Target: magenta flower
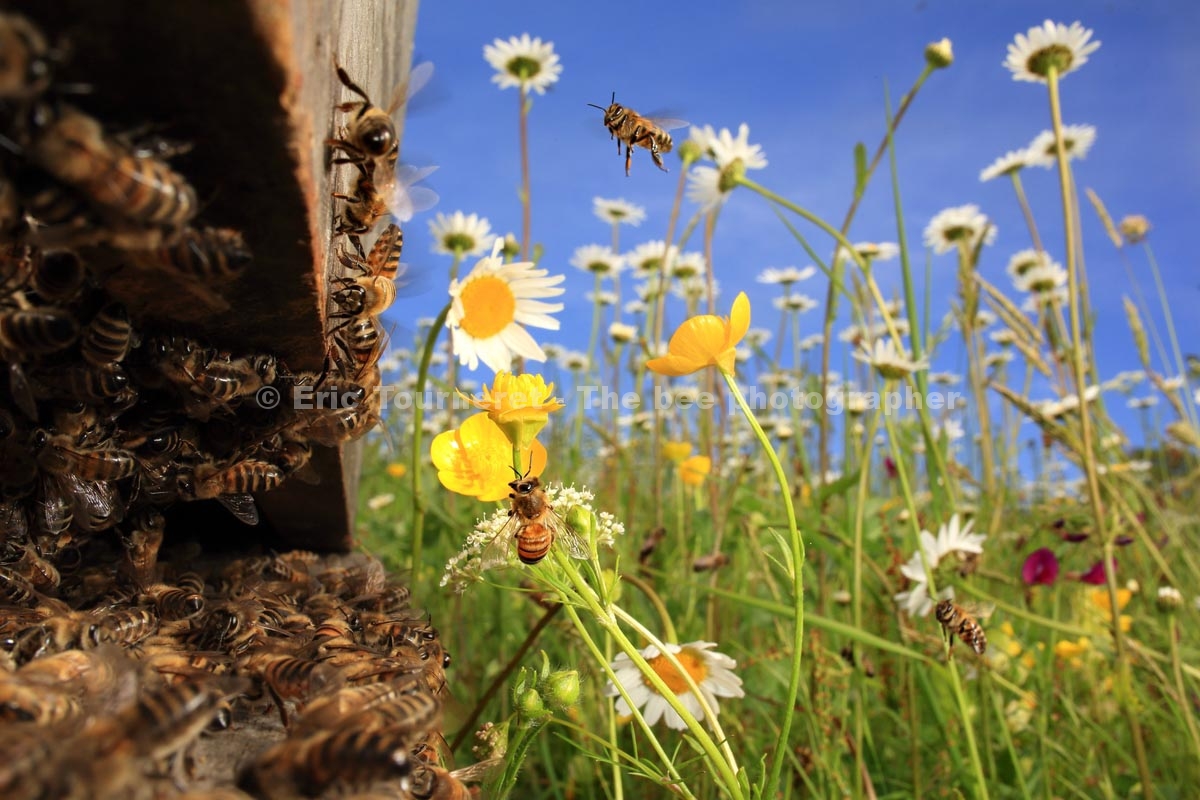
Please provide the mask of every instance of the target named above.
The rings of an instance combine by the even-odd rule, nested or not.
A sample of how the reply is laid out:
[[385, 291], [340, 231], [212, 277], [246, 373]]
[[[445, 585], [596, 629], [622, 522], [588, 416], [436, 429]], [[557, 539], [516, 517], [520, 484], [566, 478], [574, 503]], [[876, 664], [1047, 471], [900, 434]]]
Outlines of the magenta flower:
[[1053, 551], [1048, 548], [1040, 548], [1029, 555], [1022, 566], [1022, 579], [1028, 585], [1052, 585], [1058, 577], [1059, 571], [1059, 562]]
[[[1102, 560], [1096, 563], [1085, 573], [1079, 576], [1079, 581], [1093, 585], [1103, 585], [1107, 583], [1107, 580], [1104, 561]], [[1115, 571], [1117, 561], [1114, 559], [1113, 563]]]

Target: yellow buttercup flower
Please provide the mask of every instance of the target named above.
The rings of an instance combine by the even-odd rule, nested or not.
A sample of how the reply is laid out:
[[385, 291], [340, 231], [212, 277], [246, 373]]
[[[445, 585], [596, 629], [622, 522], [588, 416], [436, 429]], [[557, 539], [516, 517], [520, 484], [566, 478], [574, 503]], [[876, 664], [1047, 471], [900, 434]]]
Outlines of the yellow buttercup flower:
[[1077, 668], [1082, 666], [1081, 656], [1090, 649], [1090, 640], [1086, 637], [1081, 637], [1075, 642], [1067, 640], [1062, 640], [1055, 643], [1054, 647], [1054, 651], [1056, 658], [1067, 662], [1073, 667]]
[[553, 397], [554, 383], [547, 385], [540, 374], [514, 375], [508, 372], [498, 372], [491, 388], [484, 385], [481, 398], [466, 398], [473, 406], [487, 412], [488, 417], [502, 429], [512, 443], [526, 448], [548, 421], [549, 413], [562, 409], [565, 404]]
[[749, 329], [751, 314], [751, 307], [747, 296], [743, 291], [735, 298], [729, 319], [711, 315], [699, 315], [686, 320], [676, 331], [668, 344], [668, 355], [648, 361], [646, 366], [652, 371], [669, 376], [680, 376], [690, 374], [709, 366], [716, 366], [725, 373], [732, 374], [734, 370], [736, 348]]
[[682, 461], [690, 455], [693, 449], [693, 445], [689, 442], [677, 441], [668, 441], [663, 443], [662, 448], [663, 455], [669, 460], [677, 463]]
[[[1106, 623], [1111, 622], [1113, 615], [1111, 607], [1111, 599], [1107, 589], [1096, 589], [1089, 593], [1090, 602], [1096, 609], [1101, 617]], [[1117, 599], [1118, 611], [1123, 610], [1129, 603], [1133, 595], [1132, 591], [1126, 588], [1117, 589]], [[1118, 618], [1119, 629], [1123, 632], [1129, 632], [1132, 627], [1132, 616], [1121, 614]]]
[[407, 467], [405, 464], [398, 462], [392, 462], [387, 465], [385, 469], [386, 473], [391, 477], [396, 478], [403, 478], [407, 473]]
[[[510, 492], [508, 484], [514, 478], [512, 462], [513, 456], [512, 444], [503, 430], [483, 411], [466, 419], [458, 429], [441, 433], [431, 442], [431, 456], [441, 484], [450, 491], [488, 501], [504, 500]], [[521, 463], [529, 465], [529, 474], [535, 476], [542, 472], [547, 462], [547, 453], [545, 447], [535, 440], [521, 450]]]
[[697, 455], [686, 459], [679, 464], [679, 476], [685, 485], [694, 486], [700, 486], [711, 471], [711, 460], [709, 456]]

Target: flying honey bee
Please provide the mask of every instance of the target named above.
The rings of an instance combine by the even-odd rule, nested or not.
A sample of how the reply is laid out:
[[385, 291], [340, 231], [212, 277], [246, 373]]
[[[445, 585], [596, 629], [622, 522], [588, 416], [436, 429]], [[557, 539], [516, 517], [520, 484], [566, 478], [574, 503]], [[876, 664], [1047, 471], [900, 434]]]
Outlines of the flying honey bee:
[[518, 559], [524, 564], [533, 565], [544, 559], [556, 539], [560, 540], [572, 557], [585, 560], [591, 557], [588, 543], [555, 513], [537, 476], [530, 477], [527, 472], [509, 483], [511, 506], [508, 520], [485, 549], [481, 557], [483, 570], [509, 563], [513, 543], [515, 540]]
[[953, 637], [957, 636], [978, 655], [983, 655], [987, 647], [986, 636], [976, 617], [981, 616], [985, 618], [991, 613], [991, 608], [977, 608], [973, 607], [969, 610], [947, 598], [939, 601], [935, 609], [935, 616], [949, 637], [953, 646]]
[[673, 145], [673, 139], [667, 131], [687, 125], [685, 121], [670, 119], [658, 119], [641, 115], [631, 109], [615, 103], [615, 91], [609, 106], [605, 108], [594, 104], [587, 104], [604, 112], [603, 123], [618, 144], [617, 150], [619, 155], [621, 148], [621, 144], [625, 144], [625, 172], [628, 177], [630, 173], [632, 148], [637, 145], [648, 150], [656, 166], [663, 171], [668, 171], [663, 162], [662, 154], [671, 152]]

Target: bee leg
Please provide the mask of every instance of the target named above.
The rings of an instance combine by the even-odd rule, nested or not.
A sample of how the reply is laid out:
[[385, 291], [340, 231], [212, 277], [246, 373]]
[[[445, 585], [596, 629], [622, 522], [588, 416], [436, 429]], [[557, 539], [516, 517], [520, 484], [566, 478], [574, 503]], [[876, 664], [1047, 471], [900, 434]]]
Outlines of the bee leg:
[[664, 164], [661, 153], [656, 145], [651, 147], [651, 155], [654, 162], [659, 169], [665, 172], [669, 172], [669, 171]]
[[269, 683], [264, 682], [265, 687], [269, 695], [279, 711], [280, 718], [282, 725], [285, 730], [289, 727], [289, 717], [283, 700]]
[[628, 143], [626, 147], [625, 170], [627, 178], [630, 174], [631, 162], [632, 147], [632, 143]]

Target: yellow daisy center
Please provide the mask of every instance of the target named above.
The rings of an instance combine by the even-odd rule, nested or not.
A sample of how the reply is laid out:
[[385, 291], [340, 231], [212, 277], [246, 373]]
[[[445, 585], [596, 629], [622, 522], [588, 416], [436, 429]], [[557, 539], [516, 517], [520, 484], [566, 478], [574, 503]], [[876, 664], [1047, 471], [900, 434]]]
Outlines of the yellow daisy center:
[[[685, 677], [668, 659], [666, 655], [660, 655], [648, 660], [648, 664], [659, 676], [670, 690], [677, 695], [683, 694], [690, 691]], [[706, 663], [700, 655], [692, 651], [685, 649], [674, 655], [680, 664], [697, 685], [703, 682], [707, 677], [708, 672]]]
[[502, 278], [486, 275], [469, 281], [463, 288], [459, 297], [463, 307], [463, 315], [460, 325], [465, 332], [476, 339], [486, 339], [497, 335], [514, 322], [516, 299], [509, 285]]

